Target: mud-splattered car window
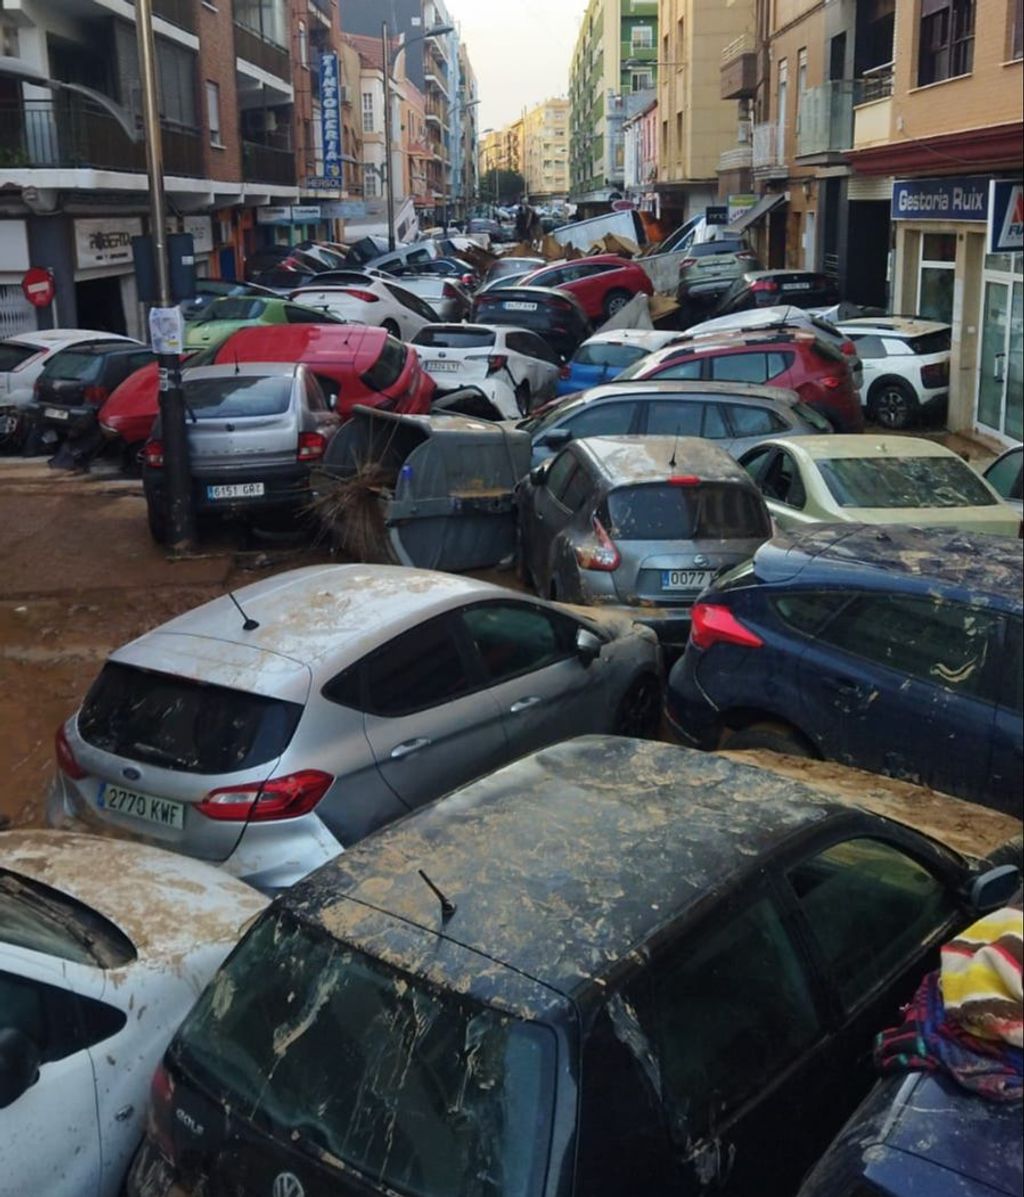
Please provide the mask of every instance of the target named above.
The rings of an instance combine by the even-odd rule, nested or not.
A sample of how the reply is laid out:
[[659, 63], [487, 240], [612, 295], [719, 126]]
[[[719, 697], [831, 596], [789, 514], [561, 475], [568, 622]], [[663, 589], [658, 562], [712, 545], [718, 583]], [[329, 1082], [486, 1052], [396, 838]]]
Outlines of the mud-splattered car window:
[[751, 538], [769, 535], [768, 522], [760, 497], [745, 488], [730, 484], [707, 484], [697, 487], [686, 487], [664, 484], [620, 488], [608, 494], [605, 524], [614, 540], [662, 540]]
[[821, 459], [816, 463], [834, 499], [842, 507], [869, 508], [901, 508], [918, 507], [947, 508], [994, 505], [997, 501], [967, 464], [955, 458], [929, 457], [894, 458], [890, 457]]
[[438, 992], [281, 913], [264, 919], [227, 963], [184, 1024], [170, 1051], [181, 1069], [230, 1104], [232, 1110], [320, 1159], [333, 1156], [378, 1183], [417, 1197], [526, 1197], [539, 1192], [546, 1172], [555, 1071], [555, 1039], [551, 1030]]
[[188, 772], [213, 774], [226, 773], [270, 762], [282, 753], [290, 741], [303, 709], [299, 704], [108, 661], [89, 692], [78, 716], [78, 731], [88, 744], [119, 756]]

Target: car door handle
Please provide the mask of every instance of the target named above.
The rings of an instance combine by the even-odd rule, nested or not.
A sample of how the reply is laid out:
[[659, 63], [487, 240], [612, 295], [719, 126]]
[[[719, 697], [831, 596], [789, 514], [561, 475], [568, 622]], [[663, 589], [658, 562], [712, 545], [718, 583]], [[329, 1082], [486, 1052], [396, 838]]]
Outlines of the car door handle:
[[510, 713], [516, 714], [533, 707], [542, 702], [541, 696], [530, 696], [519, 700], [512, 704], [510, 708]]
[[401, 743], [393, 749], [390, 754], [391, 759], [400, 759], [410, 755], [430, 745], [432, 741], [430, 738], [420, 737]]
[[824, 685], [830, 689], [842, 694], [849, 695], [853, 695], [859, 693], [862, 689], [861, 685], [852, 679], [841, 677], [824, 677], [822, 680]]

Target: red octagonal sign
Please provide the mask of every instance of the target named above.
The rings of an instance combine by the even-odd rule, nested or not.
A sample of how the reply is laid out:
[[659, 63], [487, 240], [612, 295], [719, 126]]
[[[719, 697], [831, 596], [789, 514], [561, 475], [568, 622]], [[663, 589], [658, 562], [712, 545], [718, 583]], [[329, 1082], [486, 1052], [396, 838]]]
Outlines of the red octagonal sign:
[[31, 267], [25, 273], [21, 281], [21, 286], [24, 294], [28, 301], [35, 306], [40, 308], [48, 306], [52, 303], [55, 295], [55, 287], [52, 275], [48, 269], [39, 267]]

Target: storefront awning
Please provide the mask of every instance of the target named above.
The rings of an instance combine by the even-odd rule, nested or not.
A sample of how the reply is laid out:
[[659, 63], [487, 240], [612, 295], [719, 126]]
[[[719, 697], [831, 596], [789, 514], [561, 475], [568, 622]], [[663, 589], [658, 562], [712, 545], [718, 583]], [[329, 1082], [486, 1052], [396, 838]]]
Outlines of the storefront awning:
[[777, 207], [786, 201], [786, 194], [779, 193], [765, 195], [751, 208], [739, 216], [726, 227], [732, 232], [741, 232], [756, 223]]

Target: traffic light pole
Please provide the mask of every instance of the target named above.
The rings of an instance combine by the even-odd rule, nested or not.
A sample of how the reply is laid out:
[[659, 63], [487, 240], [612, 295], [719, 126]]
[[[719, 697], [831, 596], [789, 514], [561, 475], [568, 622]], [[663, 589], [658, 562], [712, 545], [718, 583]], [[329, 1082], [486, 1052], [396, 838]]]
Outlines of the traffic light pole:
[[[164, 461], [167, 543], [172, 550], [181, 552], [192, 549], [195, 537], [189, 454], [179, 353], [160, 353], [158, 357], [160, 383], [159, 400], [164, 450]], [[152, 0], [136, 0], [137, 39], [142, 90], [143, 116], [150, 197], [150, 221], [160, 307], [169, 309], [172, 304], [167, 246], [161, 130], [159, 124], [155, 51], [152, 17]]]

